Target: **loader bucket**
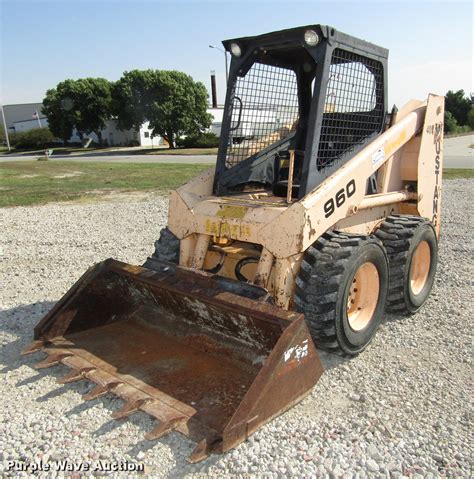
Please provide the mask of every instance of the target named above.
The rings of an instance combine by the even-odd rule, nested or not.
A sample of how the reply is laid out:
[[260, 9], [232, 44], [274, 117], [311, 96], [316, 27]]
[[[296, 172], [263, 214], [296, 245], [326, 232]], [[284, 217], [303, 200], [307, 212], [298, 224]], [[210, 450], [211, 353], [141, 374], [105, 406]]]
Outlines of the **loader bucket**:
[[47, 355], [35, 368], [44, 368], [61, 362], [73, 370], [58, 382], [65, 383], [83, 379], [91, 380], [96, 385], [84, 398], [93, 399], [109, 392], [115, 394], [124, 400], [124, 406], [112, 415], [118, 420], [138, 411], [146, 412], [158, 420], [156, 427], [144, 436], [151, 441], [173, 430], [183, 433], [198, 443], [188, 461], [197, 462], [213, 452], [223, 452], [242, 442], [261, 425], [288, 408], [304, 397], [320, 377], [322, 368], [302, 315], [282, 310], [266, 302], [260, 289], [205, 273], [190, 270], [160, 261], [156, 270], [134, 266], [109, 259], [87, 271], [35, 328], [35, 341], [23, 351], [25, 355], [42, 349]]

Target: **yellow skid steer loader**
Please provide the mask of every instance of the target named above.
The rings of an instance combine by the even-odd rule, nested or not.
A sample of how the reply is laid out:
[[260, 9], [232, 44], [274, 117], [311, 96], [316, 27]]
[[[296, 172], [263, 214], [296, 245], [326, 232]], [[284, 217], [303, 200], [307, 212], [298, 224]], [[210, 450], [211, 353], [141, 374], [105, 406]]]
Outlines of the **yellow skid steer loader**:
[[426, 101], [411, 100], [401, 109], [387, 112], [387, 50], [322, 25], [314, 25], [222, 42], [232, 57], [216, 167], [170, 193], [169, 222], [156, 243], [154, 254], [141, 266], [133, 266], [109, 259], [87, 271], [35, 328], [35, 340], [23, 353], [47, 352], [37, 369], [63, 363], [72, 369], [60, 382], [88, 379], [96, 385], [84, 398], [89, 400], [111, 392], [124, 400], [124, 406], [113, 414], [118, 420], [140, 410], [158, 418], [157, 426], [145, 435], [151, 441], [175, 429], [198, 442], [189, 460], [194, 463], [214, 452], [224, 452], [240, 443], [263, 424], [303, 398], [317, 382], [323, 370], [315, 348], [343, 355], [356, 355], [366, 347], [377, 330], [385, 310], [411, 314], [420, 308], [431, 291], [436, 270], [440, 215], [444, 97], [429, 95]]

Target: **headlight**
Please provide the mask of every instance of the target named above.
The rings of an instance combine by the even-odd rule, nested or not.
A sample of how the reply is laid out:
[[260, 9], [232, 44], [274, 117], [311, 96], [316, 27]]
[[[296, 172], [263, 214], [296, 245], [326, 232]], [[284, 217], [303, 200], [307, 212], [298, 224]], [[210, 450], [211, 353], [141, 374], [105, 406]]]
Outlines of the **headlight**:
[[317, 45], [319, 41], [319, 37], [317, 33], [313, 30], [307, 30], [304, 34], [304, 39], [307, 45], [313, 47]]
[[236, 57], [240, 57], [242, 53], [240, 46], [236, 43], [231, 43], [230, 46], [231, 53]]

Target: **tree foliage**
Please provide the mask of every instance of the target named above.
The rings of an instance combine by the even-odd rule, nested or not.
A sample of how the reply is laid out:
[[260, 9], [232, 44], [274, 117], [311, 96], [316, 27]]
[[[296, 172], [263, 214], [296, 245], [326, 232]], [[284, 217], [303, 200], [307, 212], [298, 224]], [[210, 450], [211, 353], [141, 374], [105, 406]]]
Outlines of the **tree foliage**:
[[154, 96], [153, 86], [155, 77], [155, 70], [134, 70], [129, 72], [124, 72], [123, 76], [115, 83], [112, 94], [112, 106], [114, 114], [117, 118], [119, 127], [123, 129], [134, 129], [138, 130], [146, 120], [151, 106], [156, 99]]
[[468, 114], [468, 125], [473, 131], [474, 129], [474, 105], [472, 105], [470, 110]]
[[80, 135], [95, 132], [101, 144], [102, 136], [101, 130], [105, 128], [105, 122], [112, 116], [112, 83], [102, 78], [86, 78], [76, 80], [66, 80], [58, 84], [56, 88], [47, 91], [42, 110], [47, 117], [49, 126], [54, 135], [66, 142], [71, 137], [73, 128], [76, 128]]
[[445, 110], [451, 113], [458, 125], [464, 126], [468, 124], [468, 115], [471, 109], [473, 103], [471, 98], [466, 97], [464, 90], [459, 90], [455, 92], [451, 91], [446, 92], [445, 99]]
[[67, 93], [66, 83], [65, 81], [58, 84], [56, 88], [47, 90], [43, 103], [42, 111], [46, 116], [48, 120], [48, 126], [52, 133], [66, 144], [69, 139], [72, 135], [74, 127], [74, 119], [73, 112], [64, 108], [63, 103]]
[[202, 83], [194, 81], [191, 76], [181, 72], [175, 71], [147, 70], [143, 71], [135, 70], [130, 72], [125, 72], [121, 79], [116, 83], [113, 94], [114, 111], [118, 119], [120, 128], [139, 128], [145, 121], [149, 121], [153, 135], [160, 135], [167, 141], [171, 148], [175, 148], [175, 142], [178, 137], [184, 135], [196, 135], [210, 126], [213, 117], [207, 113], [208, 99], [207, 90]]
[[455, 133], [458, 129], [458, 124], [456, 120], [450, 111], [445, 110], [444, 119], [444, 133]]

